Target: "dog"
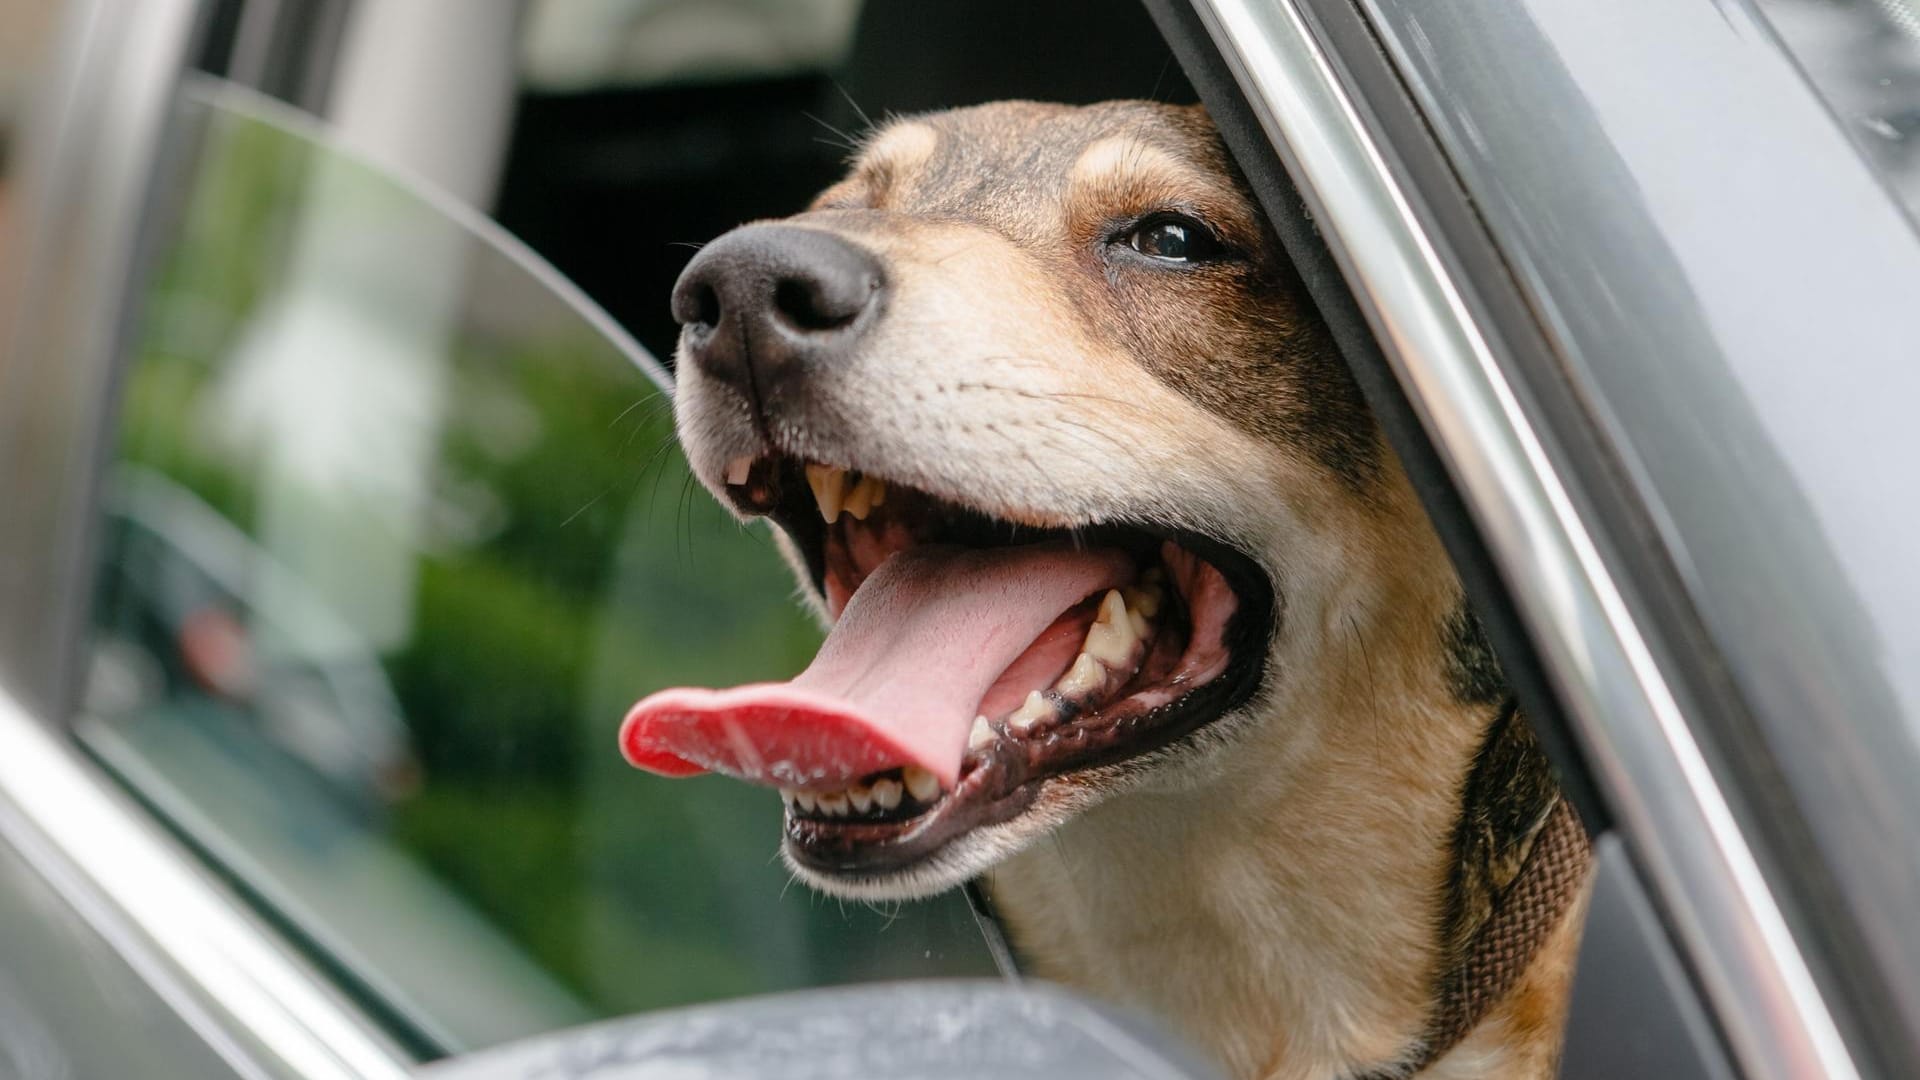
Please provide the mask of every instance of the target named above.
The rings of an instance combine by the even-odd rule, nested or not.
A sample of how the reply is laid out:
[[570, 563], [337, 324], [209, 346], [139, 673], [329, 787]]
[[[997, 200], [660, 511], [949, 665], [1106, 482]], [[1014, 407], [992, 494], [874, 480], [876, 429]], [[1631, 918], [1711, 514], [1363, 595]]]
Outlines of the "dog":
[[[677, 283], [677, 432], [700, 482], [742, 517], [769, 517], [808, 597], [833, 629], [812, 667], [790, 683], [658, 693], [634, 708], [621, 735], [633, 763], [669, 775], [712, 769], [783, 789], [784, 855], [793, 873], [824, 892], [869, 900], [926, 896], [982, 876], [1019, 952], [1037, 973], [1152, 1010], [1239, 1077], [1546, 1077], [1554, 1071], [1581, 918], [1584, 845], [1432, 528], [1277, 239], [1203, 109], [1124, 101], [1083, 107], [1005, 102], [891, 121], [867, 138], [845, 177], [793, 218], [745, 225], [701, 249]], [[1479, 973], [1489, 933], [1522, 943], [1525, 962], [1489, 984]], [[1521, 875], [1552, 878], [1552, 903], [1506, 902]]]

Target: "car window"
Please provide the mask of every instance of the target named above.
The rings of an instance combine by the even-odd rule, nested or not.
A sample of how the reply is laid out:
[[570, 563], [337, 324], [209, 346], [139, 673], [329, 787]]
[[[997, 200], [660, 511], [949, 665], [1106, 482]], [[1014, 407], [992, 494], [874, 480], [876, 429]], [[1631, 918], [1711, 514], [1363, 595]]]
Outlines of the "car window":
[[1910, 219], [1920, 220], [1920, 3], [1915, 0], [1760, 0], [1758, 6], [1859, 150], [1905, 207]]
[[819, 641], [764, 530], [740, 527], [696, 491], [673, 440], [670, 410], [641, 353], [546, 267], [467, 212], [428, 199], [212, 80], [191, 84], [180, 110], [176, 172], [161, 183], [162, 251], [134, 324], [113, 460], [105, 478], [96, 599], [79, 739], [141, 798], [424, 1055], [489, 1044], [598, 1016], [823, 983], [993, 970], [960, 898], [876, 909], [825, 901], [791, 882], [774, 855], [777, 795], [720, 780], [652, 784], [636, 777], [613, 748], [620, 715], [636, 697], [671, 683], [780, 678], [800, 668]]

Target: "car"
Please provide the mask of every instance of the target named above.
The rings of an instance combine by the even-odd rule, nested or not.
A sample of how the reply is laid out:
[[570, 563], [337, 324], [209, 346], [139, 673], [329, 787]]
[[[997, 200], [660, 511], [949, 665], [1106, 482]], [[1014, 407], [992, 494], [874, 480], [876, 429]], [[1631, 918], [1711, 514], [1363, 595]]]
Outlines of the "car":
[[1207, 1076], [1210, 1066], [1147, 1018], [1026, 978], [979, 895], [873, 911], [814, 898], [769, 861], [777, 801], [725, 782], [650, 785], [627, 774], [612, 741], [623, 706], [651, 687], [791, 672], [818, 643], [763, 532], [739, 529], [693, 487], [671, 437], [669, 287], [693, 246], [741, 220], [788, 213], [828, 181], [867, 116], [1007, 97], [1199, 99], [1217, 120], [1419, 492], [1594, 845], [1595, 875], [1567, 1027], [1563, 1077], [1920, 1076], [1920, 788], [1920, 576], [1912, 570], [1920, 453], [1904, 415], [1920, 388], [1909, 301], [1920, 278], [1920, 19], [1909, 0], [1473, 0], [910, 0], [683, 3], [61, 0], [0, 21], [10, 76], [0, 88], [0, 796], [0, 994], [7, 1056], [26, 1075], [488, 1078], [551, 1075]]

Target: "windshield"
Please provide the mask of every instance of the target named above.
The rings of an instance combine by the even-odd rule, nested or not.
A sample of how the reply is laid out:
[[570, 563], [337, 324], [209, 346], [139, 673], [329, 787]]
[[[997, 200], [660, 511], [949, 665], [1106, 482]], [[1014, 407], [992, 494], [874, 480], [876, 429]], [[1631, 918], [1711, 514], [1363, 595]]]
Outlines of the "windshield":
[[635, 775], [614, 749], [624, 707], [662, 685], [787, 677], [819, 644], [763, 529], [739, 527], [693, 485], [672, 436], [671, 408], [653, 361], [547, 267], [469, 211], [428, 199], [296, 129], [258, 100], [213, 82], [196, 84], [180, 107], [181, 154], [161, 197], [172, 222], [135, 331], [107, 494], [82, 742], [424, 1056], [489, 1044], [599, 1016], [779, 989], [888, 977], [992, 972], [970, 914], [957, 898], [881, 909], [836, 904], [790, 883], [766, 830], [778, 796], [719, 779], [672, 785]]

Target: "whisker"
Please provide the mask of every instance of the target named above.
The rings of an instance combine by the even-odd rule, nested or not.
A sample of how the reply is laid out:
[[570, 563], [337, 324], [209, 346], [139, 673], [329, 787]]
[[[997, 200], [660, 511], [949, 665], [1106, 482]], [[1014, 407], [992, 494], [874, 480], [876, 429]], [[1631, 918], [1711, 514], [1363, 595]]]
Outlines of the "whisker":
[[869, 132], [875, 128], [873, 121], [864, 109], [837, 79], [831, 79], [832, 84], [858, 116]]
[[[1142, 412], [1152, 411], [1141, 404], [1105, 395], [1071, 391], [1041, 391], [986, 381], [962, 381], [953, 384], [954, 389], [962, 391], [974, 390], [1007, 394], [1033, 400], [1076, 399], [1102, 402]], [[1016, 358], [1000, 357], [984, 357], [982, 362], [997, 362]]]
[[1031, 454], [1025, 445], [1002, 430], [999, 425], [992, 423], [982, 424], [982, 429], [990, 432], [1006, 440], [1022, 457], [1032, 469], [1035, 476], [1044, 482], [1048, 479], [1049, 475], [1047, 471]]
[[620, 485], [617, 481], [594, 496], [560, 522], [558, 528], [564, 529], [578, 518], [596, 505]]
[[1152, 89], [1147, 96], [1147, 100], [1158, 101], [1161, 88], [1166, 76], [1174, 61], [1173, 55], [1170, 50], [1157, 76]]
[[654, 400], [657, 396], [651, 393], [636, 400], [625, 408], [608, 423], [607, 428], [610, 429], [640, 406]]
[[856, 152], [859, 148], [856, 140], [845, 131], [823, 119], [802, 109], [801, 114], [835, 136], [838, 141], [816, 138], [815, 141], [837, 146], [850, 152]]

